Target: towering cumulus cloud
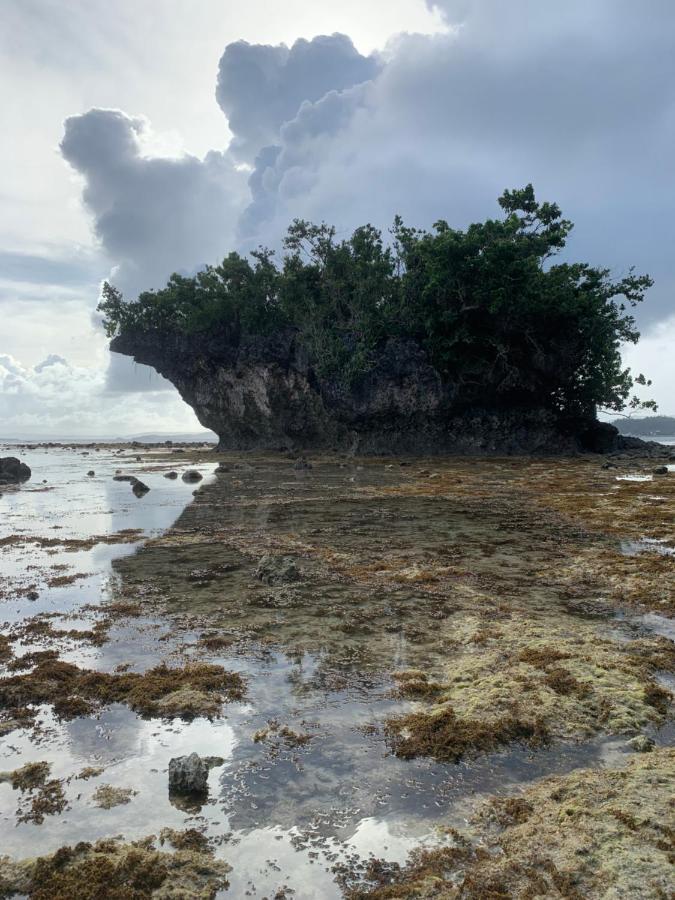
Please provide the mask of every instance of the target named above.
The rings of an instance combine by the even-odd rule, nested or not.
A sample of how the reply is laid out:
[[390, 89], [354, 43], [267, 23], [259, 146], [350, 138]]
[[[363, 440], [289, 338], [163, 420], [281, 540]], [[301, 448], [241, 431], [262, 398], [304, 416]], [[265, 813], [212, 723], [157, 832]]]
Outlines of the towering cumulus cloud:
[[675, 8], [668, 0], [571, 2], [555, 7], [532, 0], [436, 0], [448, 23], [445, 34], [398, 36], [380, 55], [363, 56], [343, 34], [298, 41], [290, 47], [234, 43], [225, 48], [217, 75], [216, 97], [233, 134], [230, 146], [198, 158], [162, 159], [143, 156], [139, 139], [146, 124], [117, 111], [95, 110], [67, 120], [63, 155], [85, 179], [84, 202], [93, 215], [96, 232], [118, 270], [117, 281], [129, 293], [161, 283], [173, 269], [189, 270], [220, 258], [228, 249], [276, 243], [293, 217], [332, 221], [341, 231], [366, 221], [385, 227], [398, 212], [411, 224], [426, 225], [441, 217], [459, 226], [495, 212], [494, 199], [504, 188], [533, 182], [540, 196], [556, 200], [578, 225], [573, 244], [574, 254], [621, 269], [628, 260], [657, 279], [645, 311], [658, 319], [667, 315], [675, 281], [675, 267], [666, 237], [675, 199], [671, 173], [675, 118], [672, 86], [675, 82]]
[[203, 160], [187, 155], [177, 159], [149, 158], [142, 155], [139, 139], [148, 125], [143, 119], [132, 118], [117, 110], [92, 109], [87, 113], [67, 119], [61, 149], [64, 157], [85, 179], [84, 202], [93, 217], [95, 231], [103, 247], [117, 267], [116, 280], [124, 290], [132, 294], [151, 287], [160, 287], [172, 271], [192, 268], [217, 257], [233, 238], [233, 226], [245, 187], [244, 179], [224, 153], [212, 150]]
[[242, 41], [231, 44], [226, 48], [219, 65], [216, 98], [227, 118], [234, 137], [230, 150], [239, 158], [251, 161], [264, 146], [277, 142], [280, 126], [294, 118], [304, 101], [317, 101], [330, 91], [339, 91], [372, 79], [380, 66], [373, 56], [365, 57], [358, 53], [350, 39], [346, 35], [335, 34], [330, 36], [319, 36], [310, 41], [302, 39], [295, 42], [289, 50], [286, 46], [252, 45]]

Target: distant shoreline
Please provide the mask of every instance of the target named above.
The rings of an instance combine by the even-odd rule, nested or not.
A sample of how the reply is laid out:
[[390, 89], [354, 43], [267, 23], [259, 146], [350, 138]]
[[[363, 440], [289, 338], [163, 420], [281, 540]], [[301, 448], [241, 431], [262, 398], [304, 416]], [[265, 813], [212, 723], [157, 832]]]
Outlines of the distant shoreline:
[[216, 444], [218, 439], [215, 434], [207, 431], [201, 433], [188, 433], [184, 434], [164, 433], [135, 434], [126, 436], [72, 436], [68, 435], [12, 436], [0, 436], [0, 444], [17, 445], [21, 444], [46, 445], [69, 444], [130, 444], [134, 442], [145, 444], [164, 444], [168, 442], [175, 444], [194, 444], [211, 443]]

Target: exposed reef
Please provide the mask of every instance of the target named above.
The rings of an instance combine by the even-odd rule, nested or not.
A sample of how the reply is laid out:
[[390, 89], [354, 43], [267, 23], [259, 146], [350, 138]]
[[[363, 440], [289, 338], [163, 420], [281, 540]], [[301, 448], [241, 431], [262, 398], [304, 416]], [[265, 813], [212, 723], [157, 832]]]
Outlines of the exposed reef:
[[[351, 458], [341, 454], [213, 454], [213, 449], [162, 447], [124, 457], [117, 447], [96, 459], [97, 481], [85, 477], [89, 463], [79, 459], [80, 476], [47, 498], [50, 507], [76, 496], [79, 510], [120, 513], [104, 535], [100, 518], [64, 517], [55, 529], [26, 489], [11, 499], [24, 503], [23, 519], [8, 519], [0, 547], [0, 594], [7, 619], [0, 624], [0, 735], [6, 734], [0, 783], [0, 817], [5, 824], [0, 861], [0, 894], [40, 898], [300, 897], [393, 898], [666, 898], [672, 889], [673, 729], [675, 567], [675, 468], [625, 450], [600, 458]], [[128, 485], [112, 479], [130, 471], [153, 487], [146, 502], [136, 503]], [[196, 492], [179, 477], [195, 467], [204, 475]], [[168, 504], [177, 517], [160, 528], [154, 512]]]

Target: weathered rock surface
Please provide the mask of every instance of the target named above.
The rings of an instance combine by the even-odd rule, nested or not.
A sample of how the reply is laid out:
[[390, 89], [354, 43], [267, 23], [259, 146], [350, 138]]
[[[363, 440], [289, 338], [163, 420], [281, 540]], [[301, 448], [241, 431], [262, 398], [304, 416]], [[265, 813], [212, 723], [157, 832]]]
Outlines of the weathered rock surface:
[[7, 484], [17, 484], [22, 483], [30, 479], [32, 473], [30, 467], [15, 457], [5, 457], [0, 459], [0, 485]]
[[149, 486], [137, 479], [133, 482], [132, 486], [132, 490], [136, 497], [141, 497], [148, 493], [150, 490]]
[[287, 450], [292, 449], [337, 449], [365, 453], [453, 453], [469, 455], [544, 453], [566, 454], [584, 451], [603, 453], [640, 447], [643, 456], [648, 445], [638, 439], [622, 437], [614, 426], [591, 419], [561, 423], [549, 410], [526, 408], [468, 408], [462, 404], [462, 386], [445, 383], [414, 341], [390, 340], [383, 348], [372, 370], [348, 389], [316, 373], [294, 330], [288, 329], [266, 337], [239, 336], [225, 330], [205, 336], [147, 331], [120, 335], [111, 342], [111, 349], [155, 368], [176, 386], [184, 400], [193, 408], [200, 422], [220, 435], [219, 449]]
[[169, 793], [186, 794], [206, 794], [209, 769], [208, 762], [200, 757], [198, 753], [194, 752], [188, 756], [174, 757], [169, 761]]
[[301, 577], [301, 573], [292, 557], [266, 555], [261, 558], [255, 572], [255, 576], [262, 582], [271, 586], [286, 584], [298, 581]]

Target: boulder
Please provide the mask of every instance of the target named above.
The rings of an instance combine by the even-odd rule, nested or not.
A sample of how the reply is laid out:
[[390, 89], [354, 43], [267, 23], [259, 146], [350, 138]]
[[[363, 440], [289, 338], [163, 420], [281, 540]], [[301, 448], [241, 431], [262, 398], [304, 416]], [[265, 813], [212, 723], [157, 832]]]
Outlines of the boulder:
[[137, 479], [136, 479], [132, 486], [132, 490], [136, 497], [141, 497], [148, 493], [150, 489], [146, 484]]
[[5, 457], [0, 459], [0, 485], [7, 484], [17, 484], [22, 483], [30, 479], [32, 473], [30, 467], [15, 457]]
[[189, 483], [193, 483], [201, 481], [203, 477], [197, 470], [191, 469], [183, 473], [181, 477], [183, 481]]
[[168, 479], [174, 480], [178, 478], [178, 473], [174, 471], [171, 471], [164, 474], [164, 477]]
[[193, 752], [188, 756], [175, 757], [170, 759], [168, 772], [169, 778], [169, 793], [184, 794], [206, 794], [209, 769], [209, 761], [200, 757], [197, 753]]
[[653, 474], [658, 475], [668, 475], [669, 473], [669, 468], [666, 466], [659, 466], [653, 469]]

